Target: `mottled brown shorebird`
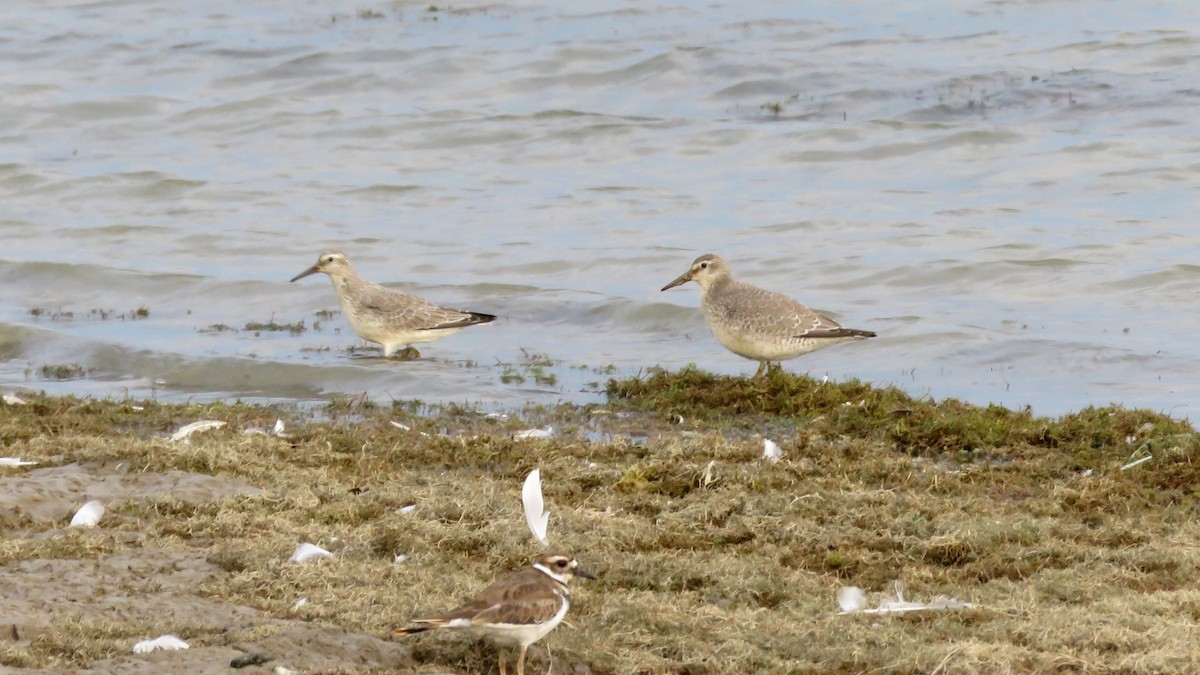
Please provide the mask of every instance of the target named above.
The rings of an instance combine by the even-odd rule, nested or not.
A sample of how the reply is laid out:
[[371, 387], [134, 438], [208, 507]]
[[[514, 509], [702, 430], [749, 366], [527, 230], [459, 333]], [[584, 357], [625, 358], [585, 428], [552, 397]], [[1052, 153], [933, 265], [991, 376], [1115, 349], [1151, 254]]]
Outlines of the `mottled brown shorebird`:
[[345, 254], [337, 251], [321, 253], [316, 264], [291, 279], [292, 282], [316, 273], [326, 273], [331, 280], [346, 319], [360, 338], [383, 345], [385, 357], [391, 356], [400, 346], [408, 346], [405, 355], [414, 358], [420, 354], [411, 344], [431, 341], [450, 335], [468, 326], [490, 322], [496, 319], [494, 315], [446, 308], [436, 305], [410, 293], [387, 288], [359, 277]]
[[[570, 607], [569, 580], [576, 576], [593, 580], [597, 577], [582, 569], [573, 557], [560, 554], [545, 554], [538, 557], [530, 566], [496, 581], [476, 596], [458, 607], [449, 611], [411, 620], [409, 628], [396, 628], [393, 634], [404, 635], [442, 628], [467, 630], [488, 636], [499, 645], [518, 647], [517, 675], [524, 675], [524, 659], [529, 646], [546, 635], [562, 621]], [[501, 675], [506, 673], [503, 654], [499, 654], [499, 668]]]
[[846, 328], [789, 297], [734, 280], [726, 261], [716, 254], [705, 254], [695, 259], [689, 270], [662, 288], [662, 292], [693, 280], [701, 287], [701, 307], [711, 331], [723, 346], [742, 357], [760, 361], [755, 377], [762, 375], [782, 361], [837, 343], [875, 337], [876, 333], [865, 330]]

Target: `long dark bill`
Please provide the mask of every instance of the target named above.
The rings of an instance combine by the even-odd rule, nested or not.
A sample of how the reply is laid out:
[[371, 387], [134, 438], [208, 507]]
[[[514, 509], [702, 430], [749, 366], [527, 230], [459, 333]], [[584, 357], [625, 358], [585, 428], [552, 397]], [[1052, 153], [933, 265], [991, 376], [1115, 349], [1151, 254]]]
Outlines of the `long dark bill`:
[[315, 265], [294, 277], [289, 282], [294, 282], [300, 279], [305, 277], [319, 272], [318, 266]]
[[684, 273], [668, 284], [663, 287], [660, 291], [664, 291], [683, 284], [691, 280], [691, 271], [689, 271]]

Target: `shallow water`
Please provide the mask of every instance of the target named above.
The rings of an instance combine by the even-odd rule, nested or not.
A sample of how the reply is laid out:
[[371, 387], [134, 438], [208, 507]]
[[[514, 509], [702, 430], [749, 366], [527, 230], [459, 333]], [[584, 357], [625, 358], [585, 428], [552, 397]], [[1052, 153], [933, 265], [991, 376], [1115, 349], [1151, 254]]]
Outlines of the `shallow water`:
[[[1195, 72], [1200, 59], [1200, 10], [1181, 3], [1105, 5], [1099, 12], [1074, 2], [910, 3], [624, 3], [464, 5], [394, 2], [18, 2], [0, 36], [0, 385], [95, 395], [316, 400], [337, 392], [492, 404], [592, 399], [588, 384], [656, 365], [750, 374], [756, 365], [723, 350], [703, 325], [695, 285], [659, 293], [700, 252], [720, 252], [740, 277], [818, 307], [850, 326], [877, 330], [877, 340], [823, 350], [787, 363], [790, 370], [897, 385], [915, 394], [1024, 406], [1050, 415], [1110, 401], [1191, 416], [1200, 409], [1200, 345], [1192, 335], [1200, 267], [1193, 227], [1200, 163]], [[344, 351], [357, 342], [341, 316], [316, 317], [337, 302], [323, 276], [287, 283], [325, 248], [349, 252], [364, 277], [418, 293], [443, 304], [498, 314], [498, 321], [422, 347], [423, 359], [400, 364]], [[243, 330], [248, 322], [305, 323], [301, 334]], [[550, 367], [521, 365], [548, 355]]]

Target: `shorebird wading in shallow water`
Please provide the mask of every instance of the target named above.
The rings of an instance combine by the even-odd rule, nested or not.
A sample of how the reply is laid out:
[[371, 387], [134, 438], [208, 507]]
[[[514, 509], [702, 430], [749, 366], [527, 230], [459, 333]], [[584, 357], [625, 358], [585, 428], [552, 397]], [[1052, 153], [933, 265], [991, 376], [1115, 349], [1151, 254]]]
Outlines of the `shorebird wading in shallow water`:
[[[495, 315], [444, 308], [409, 293], [385, 287], [360, 279], [346, 255], [340, 252], [331, 251], [320, 254], [316, 264], [291, 279], [292, 282], [316, 273], [324, 273], [328, 275], [334, 287], [344, 314], [356, 334], [363, 339], [383, 345], [385, 357], [391, 356], [399, 347], [438, 339], [452, 334], [468, 326], [494, 321]], [[414, 358], [420, 354], [410, 345], [405, 353]]]
[[[403, 635], [441, 628], [468, 630], [488, 636], [499, 644], [518, 646], [517, 675], [524, 675], [524, 660], [528, 646], [545, 636], [563, 620], [570, 606], [568, 582], [574, 576], [592, 579], [597, 578], [580, 567], [574, 557], [558, 554], [545, 554], [535, 559], [532, 565], [496, 581], [479, 594], [458, 607], [449, 611], [411, 620], [411, 627], [395, 629], [394, 634]], [[503, 654], [499, 654], [499, 668], [501, 675], [506, 673]]]
[[662, 288], [662, 292], [693, 280], [701, 287], [701, 307], [711, 331], [723, 346], [742, 357], [759, 361], [756, 378], [780, 362], [837, 343], [875, 337], [876, 332], [847, 328], [786, 296], [734, 280], [725, 260], [714, 254], [706, 254], [696, 258], [689, 270]]

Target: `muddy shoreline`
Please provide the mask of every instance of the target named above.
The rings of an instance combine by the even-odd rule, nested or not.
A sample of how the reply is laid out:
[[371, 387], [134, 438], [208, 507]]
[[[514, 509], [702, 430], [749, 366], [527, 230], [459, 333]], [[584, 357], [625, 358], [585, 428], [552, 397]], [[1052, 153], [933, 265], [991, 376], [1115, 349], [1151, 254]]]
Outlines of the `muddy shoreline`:
[[[346, 398], [317, 411], [238, 404], [176, 405], [23, 395], [23, 403], [0, 404], [0, 455], [39, 463], [0, 470], [0, 665], [15, 672], [188, 673], [232, 672], [230, 661], [255, 653], [271, 659], [239, 672], [496, 672], [496, 651], [462, 634], [391, 638], [391, 629], [418, 613], [449, 606], [538, 553], [519, 508], [520, 481], [534, 467], [542, 470], [552, 546], [572, 551], [601, 577], [578, 585], [568, 621], [530, 651], [531, 672], [598, 673], [846, 672], [1106, 670], [1180, 673], [1200, 665], [1194, 639], [1200, 528], [1195, 523], [1200, 442], [1190, 424], [1148, 411], [1102, 407], [1051, 420], [1001, 408], [922, 400], [857, 382], [823, 383], [782, 372], [761, 382], [687, 370], [610, 382], [606, 404], [534, 406], [502, 413]], [[840, 616], [836, 595], [844, 585], [862, 587], [873, 605], [900, 581], [910, 598], [954, 597], [973, 607], [896, 617]], [[134, 655], [132, 644], [164, 634], [178, 635], [191, 648]], [[96, 498], [107, 510], [95, 528], [68, 527], [74, 509]], [[288, 559], [302, 541], [331, 550], [328, 558], [298, 565]], [[225, 426], [170, 440], [182, 425], [207, 418]], [[763, 440], [778, 442], [783, 458], [763, 459]], [[550, 428], [546, 437], [520, 435], [521, 430]]]

